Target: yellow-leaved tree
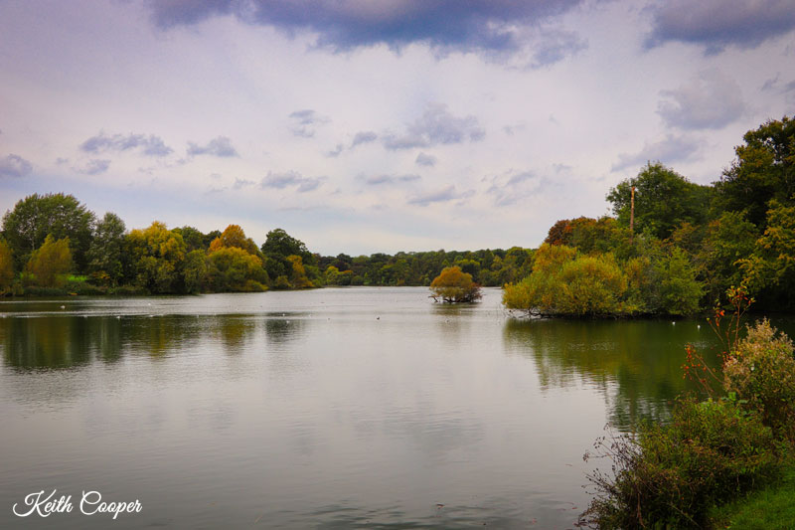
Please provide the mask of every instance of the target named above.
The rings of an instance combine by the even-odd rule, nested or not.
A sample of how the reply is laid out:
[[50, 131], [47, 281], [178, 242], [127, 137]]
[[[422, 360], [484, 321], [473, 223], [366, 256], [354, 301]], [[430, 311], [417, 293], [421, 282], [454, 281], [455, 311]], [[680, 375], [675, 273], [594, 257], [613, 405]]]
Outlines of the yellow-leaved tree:
[[482, 297], [480, 286], [472, 281], [472, 275], [464, 272], [457, 266], [447, 267], [432, 281], [430, 288], [432, 292], [432, 296], [436, 301], [440, 298], [447, 303], [471, 303], [478, 300]]
[[13, 255], [10, 247], [4, 239], [0, 238], [0, 294], [5, 293], [10, 287], [14, 278], [13, 261]]
[[41, 247], [33, 252], [26, 266], [26, 271], [30, 276], [31, 281], [36, 285], [42, 287], [59, 287], [65, 283], [66, 276], [73, 267], [72, 254], [69, 245], [69, 238], [55, 240], [52, 235], [48, 235]]

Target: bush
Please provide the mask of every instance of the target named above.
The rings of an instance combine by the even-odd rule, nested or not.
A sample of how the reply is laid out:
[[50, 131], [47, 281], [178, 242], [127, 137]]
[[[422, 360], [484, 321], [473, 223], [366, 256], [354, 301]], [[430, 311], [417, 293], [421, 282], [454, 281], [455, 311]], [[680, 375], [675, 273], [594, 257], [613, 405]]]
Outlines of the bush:
[[457, 266], [444, 268], [440, 274], [433, 281], [430, 287], [434, 299], [440, 298], [447, 303], [471, 303], [479, 300], [482, 296], [480, 290], [480, 286], [473, 282], [471, 274], [465, 273]]
[[144, 288], [132, 285], [120, 285], [122, 286], [113, 287], [109, 289], [107, 293], [114, 296], [132, 296], [149, 295], [150, 293]]
[[772, 428], [777, 435], [795, 442], [795, 358], [793, 354], [795, 348], [791, 340], [771, 326], [768, 320], [764, 319], [753, 327], [748, 326], [748, 336], [738, 343], [724, 365], [725, 385], [727, 390], [735, 392], [761, 413], [764, 422]]
[[503, 295], [503, 303], [510, 309], [519, 309], [538, 312], [542, 314], [555, 314], [579, 316], [603, 316], [624, 314], [627, 310], [623, 301], [627, 290], [627, 276], [620, 268], [611, 254], [605, 254], [598, 257], [585, 256], [577, 257], [569, 247], [543, 245], [536, 254], [536, 267], [532, 274], [517, 284], [506, 284]]
[[597, 450], [613, 460], [613, 477], [598, 472], [588, 476], [598, 491], [584, 515], [584, 521], [602, 528], [700, 528], [706, 524], [710, 508], [754, 487], [774, 479], [779, 471], [780, 458], [777, 443], [770, 428], [764, 426], [759, 415], [746, 412], [735, 399], [699, 402], [684, 400], [676, 403], [670, 424], [664, 426], [643, 424], [637, 437], [624, 435], [608, 444], [604, 438], [596, 443]]

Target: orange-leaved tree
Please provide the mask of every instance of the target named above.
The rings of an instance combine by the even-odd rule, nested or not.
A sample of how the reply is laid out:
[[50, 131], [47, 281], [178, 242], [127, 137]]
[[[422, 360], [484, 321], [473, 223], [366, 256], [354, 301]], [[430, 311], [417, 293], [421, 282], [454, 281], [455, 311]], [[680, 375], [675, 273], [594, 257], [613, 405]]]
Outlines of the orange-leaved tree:
[[480, 286], [473, 282], [471, 274], [465, 273], [457, 266], [447, 267], [432, 281], [430, 288], [432, 292], [432, 297], [436, 300], [440, 298], [447, 303], [470, 303], [479, 300], [482, 296]]

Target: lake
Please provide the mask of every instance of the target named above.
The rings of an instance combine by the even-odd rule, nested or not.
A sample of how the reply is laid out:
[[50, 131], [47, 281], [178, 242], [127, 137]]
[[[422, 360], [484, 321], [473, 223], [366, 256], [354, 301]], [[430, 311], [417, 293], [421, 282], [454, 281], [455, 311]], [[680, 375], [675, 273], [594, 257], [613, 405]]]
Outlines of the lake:
[[[718, 342], [704, 320], [578, 321], [513, 319], [501, 306], [499, 289], [486, 289], [480, 305], [456, 307], [434, 304], [426, 288], [358, 288], [252, 294], [225, 294], [191, 297], [107, 298], [0, 302], [0, 527], [38, 528], [241, 527], [280, 528], [572, 528], [589, 501], [586, 474], [596, 466], [609, 468], [609, 462], [582, 458], [609, 421], [620, 431], [638, 417], [664, 418], [674, 396], [688, 388], [680, 372], [686, 342], [712, 353]], [[38, 491], [71, 497], [72, 512], [19, 518], [11, 510], [26, 511], [25, 496]], [[104, 501], [140, 502], [139, 513], [83, 515], [79, 505], [83, 492], [98, 491]]]

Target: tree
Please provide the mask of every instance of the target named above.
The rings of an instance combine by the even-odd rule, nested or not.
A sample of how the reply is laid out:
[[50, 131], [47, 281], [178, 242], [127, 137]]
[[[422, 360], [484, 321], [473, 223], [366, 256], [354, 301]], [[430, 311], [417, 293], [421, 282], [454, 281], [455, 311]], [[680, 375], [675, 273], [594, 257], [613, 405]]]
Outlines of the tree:
[[127, 247], [129, 252], [132, 274], [136, 284], [154, 294], [174, 293], [179, 291], [186, 252], [186, 246], [180, 234], [173, 231], [169, 231], [164, 223], [155, 221], [151, 226], [143, 230], [134, 228], [127, 236]]
[[624, 180], [609, 192], [606, 199], [613, 204], [613, 211], [622, 226], [629, 227], [631, 204], [631, 188], [635, 186], [635, 229], [638, 233], [646, 231], [661, 239], [666, 239], [682, 221], [701, 225], [706, 218], [711, 188], [692, 183], [671, 169], [658, 162], [653, 164], [649, 162], [639, 173], [637, 177]]
[[239, 247], [222, 247], [209, 253], [207, 259], [207, 281], [213, 291], [220, 292], [236, 291], [241, 292], [258, 292], [267, 290], [268, 276], [262, 266], [262, 260], [258, 256], [251, 254]]
[[10, 247], [6, 241], [2, 238], [0, 238], [0, 295], [10, 288], [14, 278], [13, 254]]
[[65, 281], [64, 277], [72, 268], [73, 264], [68, 238], [56, 240], [52, 235], [48, 235], [41, 247], [33, 252], [26, 266], [26, 272], [32, 276], [32, 282], [41, 287], [60, 287]]
[[274, 256], [275, 257], [285, 259], [289, 256], [293, 255], [297, 255], [301, 257], [304, 264], [315, 264], [315, 260], [314, 256], [307, 248], [303, 242], [290, 236], [282, 229], [278, 228], [267, 233], [266, 240], [261, 249], [263, 254], [268, 257]]
[[47, 236], [51, 234], [56, 239], [69, 239], [75, 263], [79, 272], [85, 272], [88, 263], [87, 254], [90, 247], [95, 216], [73, 196], [59, 193], [42, 195], [33, 194], [17, 202], [13, 210], [7, 211], [3, 218], [3, 229], [5, 237], [14, 254], [18, 268], [28, 261], [33, 251], [42, 246]]
[[200, 249], [189, 251], [186, 257], [183, 269], [184, 292], [191, 294], [200, 292], [207, 276], [207, 271], [206, 256], [204, 251]]
[[206, 235], [199, 230], [191, 226], [184, 226], [182, 227], [173, 229], [173, 231], [181, 235], [186, 245], [187, 250], [189, 253], [195, 250], [199, 250], [206, 251], [210, 242], [220, 235], [220, 232], [208, 240]]
[[756, 243], [752, 254], [737, 261], [744, 276], [743, 284], [748, 287], [750, 292], [756, 294], [761, 298], [760, 305], [778, 308], [790, 308], [794, 305], [795, 293], [795, 206], [785, 206], [774, 200], [771, 204], [771, 208], [767, 213], [767, 227]]
[[482, 297], [480, 286], [473, 282], [471, 274], [465, 273], [457, 266], [445, 268], [433, 281], [430, 287], [434, 299], [440, 298], [446, 303], [471, 303], [478, 300]]
[[656, 264], [656, 270], [659, 280], [660, 309], [663, 313], [673, 315], [689, 315], [695, 313], [699, 307], [699, 302], [703, 292], [703, 286], [696, 278], [696, 272], [685, 252], [678, 248], [674, 248], [670, 254]]
[[308, 278], [302, 261], [302, 257], [298, 255], [289, 255], [286, 260], [290, 263], [290, 268], [291, 272], [290, 277], [291, 283], [293, 288], [298, 289], [311, 288], [315, 286], [312, 283]]
[[743, 259], [750, 257], [755, 249], [756, 242], [760, 235], [756, 226], [747, 220], [745, 212], [738, 212], [726, 211], [719, 218], [712, 221], [708, 224], [704, 241], [697, 253], [703, 275], [706, 279], [710, 301], [717, 299], [731, 286], [738, 286], [742, 284], [745, 277], [739, 263]]
[[248, 253], [254, 255], [259, 255], [259, 250], [253, 240], [246, 237], [245, 233], [239, 225], [229, 225], [220, 236], [213, 240], [209, 247], [209, 253], [221, 248], [238, 248], [242, 249]]
[[744, 135], [745, 145], [738, 146], [735, 150], [737, 157], [732, 166], [723, 173], [720, 181], [716, 183], [716, 203], [719, 209], [739, 212], [746, 211], [748, 220], [764, 230], [767, 220], [766, 216], [770, 201], [774, 199], [784, 205], [791, 205], [795, 200], [795, 121], [785, 116], [780, 121], [772, 120]]
[[108, 212], [101, 221], [97, 223], [92, 243], [88, 253], [89, 269], [93, 277], [101, 283], [117, 286], [124, 273], [123, 261], [126, 257], [124, 250], [126, 225], [116, 214]]
[[603, 316], [624, 314], [627, 310], [623, 307], [628, 285], [626, 274], [621, 271], [612, 255], [608, 254], [597, 256], [577, 256], [575, 250], [563, 245], [551, 245], [545, 244], [536, 252], [536, 265], [532, 274], [517, 284], [506, 284], [503, 295], [503, 303], [510, 309], [516, 309], [538, 312], [542, 314], [559, 314], [581, 316]]

